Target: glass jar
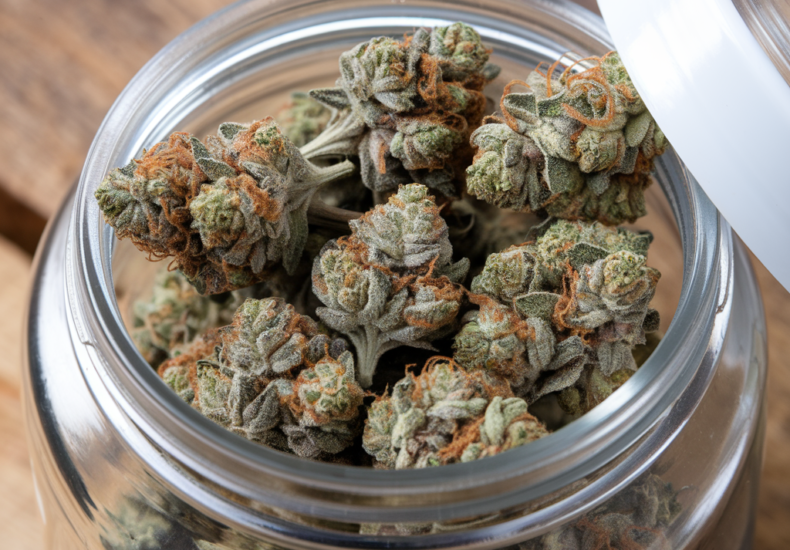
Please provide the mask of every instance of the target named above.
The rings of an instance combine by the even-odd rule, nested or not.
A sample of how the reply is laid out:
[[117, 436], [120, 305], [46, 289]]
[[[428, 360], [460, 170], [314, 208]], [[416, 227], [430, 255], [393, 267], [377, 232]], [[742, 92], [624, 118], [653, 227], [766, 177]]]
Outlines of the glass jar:
[[[481, 461], [422, 470], [384, 471], [308, 461], [251, 443], [204, 419], [167, 388], [137, 352], [127, 332], [117, 297], [150, 280], [139, 257], [104, 224], [92, 193], [105, 174], [178, 128], [203, 136], [225, 120], [251, 120], [275, 111], [293, 90], [333, 84], [338, 54], [372, 35], [393, 35], [461, 20], [474, 25], [494, 52], [492, 60], [503, 68], [489, 95], [497, 98], [506, 80], [521, 77], [540, 61], [559, 58], [566, 51], [598, 56], [611, 49], [602, 20], [573, 4], [556, 1], [362, 1], [254, 0], [234, 5], [189, 30], [149, 62], [119, 97], [96, 136], [78, 186], [51, 224], [39, 251], [27, 325], [25, 410], [36, 485], [49, 549], [468, 548], [575, 549], [566, 539], [571, 531], [605, 547], [606, 526], [650, 515], [650, 522], [620, 526], [613, 548], [750, 548], [763, 442], [766, 345], [761, 298], [744, 248], [672, 151], [657, 159], [656, 182], [647, 193], [649, 215], [635, 224], [656, 234], [649, 262], [664, 273], [655, 304], [664, 315], [664, 338], [649, 359], [623, 387], [585, 416], [539, 441]], [[397, 528], [419, 523], [430, 533], [406, 536]], [[393, 526], [379, 535], [359, 534], [372, 524]]]

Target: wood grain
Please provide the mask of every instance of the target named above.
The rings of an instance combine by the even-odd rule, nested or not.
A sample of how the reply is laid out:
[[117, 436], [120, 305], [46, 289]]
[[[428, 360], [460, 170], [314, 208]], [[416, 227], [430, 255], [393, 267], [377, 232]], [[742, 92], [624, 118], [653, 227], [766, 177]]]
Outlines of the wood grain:
[[2, 76], [0, 118], [3, 122], [0, 134], [0, 165], [4, 166], [0, 178], [9, 191], [47, 218], [53, 214], [80, 169], [94, 134], [113, 101], [130, 79], [159, 49], [192, 24], [231, 2], [227, 0], [149, 0], [129, 2], [106, 0], [3, 0], [0, 4], [0, 72]]
[[29, 459], [27, 451], [20, 396], [22, 315], [27, 299], [30, 269], [30, 257], [5, 239], [0, 238], [0, 310], [3, 314], [0, 318], [0, 370], [0, 496], [0, 529], [3, 539], [2, 547], [23, 550], [40, 550], [42, 542], [42, 526], [34, 493]]
[[[200, 19], [231, 2], [224, 0], [139, 0], [132, 2], [101, 0], [0, 0], [0, 153], [0, 232], [29, 250], [44, 218], [52, 215], [80, 169], [94, 133], [118, 93], [146, 61], [176, 35]], [[14, 497], [0, 499], [0, 531], [3, 535], [1, 547], [24, 550], [41, 548], [41, 526], [34, 497], [19, 407], [19, 368], [21, 316], [29, 273], [29, 257], [0, 237], [0, 311], [20, 313], [0, 318], [0, 351], [6, 359], [0, 363], [0, 494]], [[756, 548], [762, 550], [790, 549], [790, 344], [790, 296], [756, 260], [755, 269], [765, 299], [769, 346], [768, 421], [765, 464], [757, 525]], [[576, 0], [593, 9], [595, 0]], [[37, 215], [22, 212], [31, 208]], [[14, 199], [2, 195], [6, 190]]]
[[760, 491], [755, 548], [759, 550], [785, 550], [790, 548], [790, 478], [790, 295], [752, 254], [752, 261], [763, 295], [767, 323], [769, 368], [768, 373], [767, 396], [768, 419], [766, 435], [765, 459]]

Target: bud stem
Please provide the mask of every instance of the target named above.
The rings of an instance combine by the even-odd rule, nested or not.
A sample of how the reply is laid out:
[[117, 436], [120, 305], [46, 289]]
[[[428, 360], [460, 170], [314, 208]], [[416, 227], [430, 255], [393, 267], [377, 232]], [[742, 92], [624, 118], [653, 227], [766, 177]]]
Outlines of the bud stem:
[[339, 231], [345, 233], [350, 233], [350, 228], [348, 222], [359, 218], [363, 213], [327, 205], [315, 196], [307, 209], [308, 222], [313, 225], [324, 228]]
[[318, 158], [358, 155], [358, 145], [363, 133], [367, 128], [364, 123], [351, 114], [343, 114], [337, 117], [333, 117], [326, 129], [314, 139], [301, 147], [300, 151], [305, 159], [312, 160]]

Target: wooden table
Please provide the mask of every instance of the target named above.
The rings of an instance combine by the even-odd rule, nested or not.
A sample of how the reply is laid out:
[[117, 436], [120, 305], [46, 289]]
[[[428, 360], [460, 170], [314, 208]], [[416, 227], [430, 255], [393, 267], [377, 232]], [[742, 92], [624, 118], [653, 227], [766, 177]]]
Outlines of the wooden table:
[[[0, 182], [0, 311], [4, 312], [0, 326], [0, 349], [4, 358], [0, 363], [0, 496], [0, 529], [3, 547], [18, 550], [41, 549], [41, 521], [38, 515], [28, 461], [19, 398], [22, 311], [30, 273], [30, 257], [45, 220], [52, 215], [80, 169], [93, 135], [112, 102], [136, 71], [167, 42], [195, 22], [230, 2], [219, 0], [140, 0], [133, 2], [101, 0], [0, 0]], [[790, 296], [758, 262], [753, 262], [763, 292], [768, 323], [769, 363], [767, 449], [757, 525], [757, 549], [790, 549], [790, 361]], [[594, 0], [578, 0], [590, 7]]]

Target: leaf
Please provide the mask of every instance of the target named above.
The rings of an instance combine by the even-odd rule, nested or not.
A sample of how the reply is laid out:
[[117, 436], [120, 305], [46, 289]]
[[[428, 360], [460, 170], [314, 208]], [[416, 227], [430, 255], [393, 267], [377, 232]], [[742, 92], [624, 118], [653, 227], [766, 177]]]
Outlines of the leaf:
[[247, 129], [246, 125], [231, 122], [221, 123], [218, 130], [220, 136], [227, 142], [229, 142], [233, 140], [239, 132]]
[[583, 185], [584, 180], [578, 164], [567, 161], [561, 158], [547, 155], [545, 159], [546, 166], [544, 172], [547, 182], [552, 193], [561, 193], [574, 191]]
[[322, 88], [310, 90], [309, 94], [311, 98], [331, 108], [341, 110], [350, 107], [351, 104], [347, 94], [343, 88], [337, 87], [331, 88]]
[[587, 243], [578, 243], [571, 248], [568, 254], [571, 266], [577, 271], [581, 271], [584, 266], [593, 264], [597, 261], [606, 258], [609, 254], [607, 250]]
[[659, 330], [660, 324], [660, 316], [658, 311], [654, 309], [648, 309], [647, 313], [645, 317], [642, 325], [642, 329], [646, 332], [654, 332]]
[[513, 116], [530, 124], [537, 123], [537, 116], [538, 112], [537, 103], [534, 93], [529, 92], [523, 93], [510, 93], [504, 97], [502, 107], [505, 111]]
[[642, 142], [646, 136], [650, 127], [653, 122], [653, 118], [649, 112], [646, 110], [638, 115], [629, 119], [624, 129], [624, 134], [627, 146], [630, 147], [638, 147]]
[[525, 318], [534, 317], [545, 319], [550, 319], [555, 307], [561, 296], [550, 292], [533, 292], [531, 293], [514, 298], [514, 305], [516, 310]]
[[217, 181], [223, 177], [232, 178], [236, 177], [238, 175], [235, 169], [223, 162], [210, 158], [206, 157], [204, 158], [196, 158], [196, 162], [209, 178], [212, 181]]

